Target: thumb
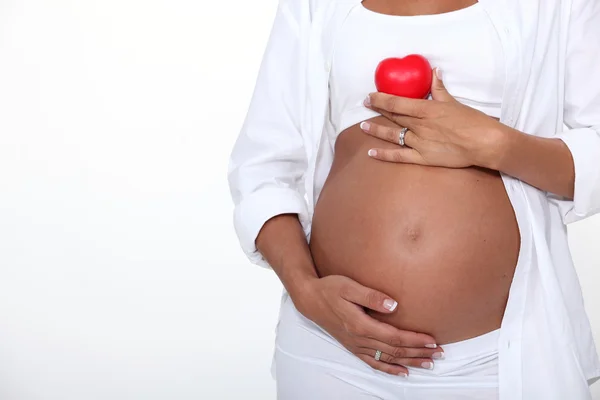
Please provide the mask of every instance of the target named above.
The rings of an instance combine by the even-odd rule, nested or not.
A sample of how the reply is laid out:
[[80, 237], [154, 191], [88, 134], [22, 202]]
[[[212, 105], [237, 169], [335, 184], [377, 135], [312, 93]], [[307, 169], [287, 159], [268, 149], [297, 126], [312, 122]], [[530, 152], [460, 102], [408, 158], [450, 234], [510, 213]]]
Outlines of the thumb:
[[397, 308], [398, 303], [389, 296], [381, 292], [364, 286], [353, 280], [350, 280], [347, 284], [346, 288], [344, 288], [342, 297], [351, 302], [382, 313], [391, 313]]
[[450, 101], [454, 99], [447, 90], [443, 82], [442, 77], [442, 70], [438, 67], [436, 67], [433, 72], [433, 80], [432, 82], [431, 93], [433, 100], [443, 101], [445, 102]]

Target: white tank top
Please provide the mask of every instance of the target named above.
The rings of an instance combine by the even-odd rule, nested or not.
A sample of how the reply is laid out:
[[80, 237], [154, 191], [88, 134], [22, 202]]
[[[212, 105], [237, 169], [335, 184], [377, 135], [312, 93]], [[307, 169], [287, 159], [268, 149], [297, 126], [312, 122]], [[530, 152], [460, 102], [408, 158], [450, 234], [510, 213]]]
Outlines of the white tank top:
[[505, 69], [501, 44], [494, 28], [482, 7], [478, 4], [462, 9], [442, 14], [409, 16], [397, 16], [378, 13], [365, 8], [361, 3], [350, 12], [337, 37], [330, 78], [330, 120], [334, 128], [335, 137], [345, 129], [364, 120], [381, 114], [364, 107], [363, 102], [368, 93], [377, 91], [374, 81], [374, 74], [379, 61], [389, 57], [403, 57], [409, 54], [420, 54], [426, 57], [433, 67], [441, 67], [444, 83], [450, 93], [460, 102], [499, 119], [505, 76]]

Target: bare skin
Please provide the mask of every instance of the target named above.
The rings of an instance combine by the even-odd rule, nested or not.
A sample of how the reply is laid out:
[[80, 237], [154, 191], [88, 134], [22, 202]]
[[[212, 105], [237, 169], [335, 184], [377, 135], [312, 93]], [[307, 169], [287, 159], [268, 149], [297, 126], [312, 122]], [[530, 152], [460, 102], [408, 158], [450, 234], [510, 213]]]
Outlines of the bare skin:
[[366, 8], [379, 13], [393, 15], [406, 16], [438, 14], [457, 10], [468, 7], [476, 3], [476, 1], [470, 0], [400, 0], [363, 0], [362, 3]]
[[[405, 164], [393, 164], [371, 159], [365, 153], [372, 147], [386, 148], [394, 145], [366, 135], [356, 124], [342, 132], [336, 142], [334, 163], [315, 208], [310, 246], [316, 267], [321, 276], [344, 275], [366, 286], [385, 292], [398, 301], [398, 311], [387, 315], [371, 312], [371, 316], [400, 328], [429, 334], [442, 344], [467, 339], [499, 328], [501, 322], [517, 260], [520, 241], [519, 232], [513, 210], [498, 172], [477, 167], [456, 169]], [[380, 124], [393, 125], [383, 117], [374, 117]]]
[[[357, 124], [343, 131], [336, 140], [334, 162], [315, 208], [310, 247], [319, 276], [340, 275], [349, 277], [363, 285], [385, 292], [399, 302], [397, 313], [385, 314], [369, 311], [373, 317], [401, 329], [429, 334], [442, 344], [463, 340], [500, 328], [519, 251], [520, 239], [516, 218], [499, 173], [493, 170], [479, 167], [449, 168], [383, 162], [369, 158], [366, 154], [370, 148], [398, 148], [396, 145], [365, 134]], [[376, 12], [395, 15], [431, 14], [451, 11], [472, 5], [473, 1], [403, 1], [364, 0], [364, 6]], [[399, 127], [384, 117], [370, 119], [382, 125]]]

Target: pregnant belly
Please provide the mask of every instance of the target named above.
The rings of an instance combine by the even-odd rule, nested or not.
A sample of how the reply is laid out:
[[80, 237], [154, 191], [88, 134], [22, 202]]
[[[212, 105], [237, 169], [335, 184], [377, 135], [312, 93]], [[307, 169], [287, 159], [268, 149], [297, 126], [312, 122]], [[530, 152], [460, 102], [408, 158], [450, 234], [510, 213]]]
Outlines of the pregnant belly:
[[[366, 286], [379, 290], [393, 297], [399, 304], [395, 312], [386, 314], [368, 311], [373, 317], [402, 329], [431, 334], [441, 344], [467, 339], [500, 327], [519, 253], [520, 237], [515, 214], [498, 172], [480, 168], [454, 169], [385, 162], [369, 158], [366, 153], [371, 147], [392, 148], [397, 146], [364, 134], [356, 124], [342, 132], [336, 141], [333, 165], [319, 197], [313, 217], [310, 247], [318, 273], [322, 276], [334, 274], [347, 276]], [[391, 124], [382, 117], [375, 117], [378, 122]]]

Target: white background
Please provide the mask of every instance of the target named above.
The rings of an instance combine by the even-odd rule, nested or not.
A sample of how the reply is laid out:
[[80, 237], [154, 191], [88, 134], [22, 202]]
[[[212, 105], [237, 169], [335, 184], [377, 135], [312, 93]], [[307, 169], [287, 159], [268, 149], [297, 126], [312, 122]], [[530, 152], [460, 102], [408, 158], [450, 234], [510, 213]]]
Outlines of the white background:
[[[226, 182], [227, 157], [243, 120], [275, 10], [276, 0], [249, 1], [133, 0], [0, 0], [0, 400], [274, 399], [274, 384], [269, 373], [280, 288], [274, 273], [249, 264], [241, 253], [232, 226], [232, 207]], [[570, 226], [570, 239], [596, 338], [600, 343], [600, 296], [595, 289], [600, 281], [599, 216]], [[600, 385], [595, 386], [596, 398], [600, 400]]]

